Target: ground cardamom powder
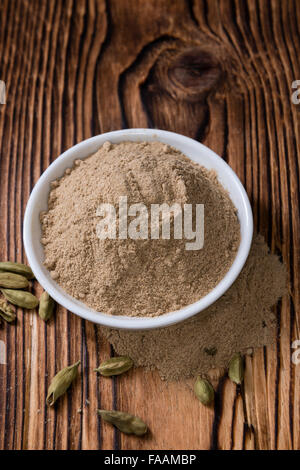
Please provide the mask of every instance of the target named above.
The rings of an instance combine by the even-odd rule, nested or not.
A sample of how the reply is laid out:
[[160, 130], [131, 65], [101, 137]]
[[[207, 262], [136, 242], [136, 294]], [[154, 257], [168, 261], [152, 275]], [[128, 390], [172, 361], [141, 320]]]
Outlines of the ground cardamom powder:
[[[193, 162], [176, 149], [158, 142], [125, 142], [115, 145], [106, 142], [95, 154], [83, 160], [75, 161], [73, 169], [67, 169], [63, 177], [52, 183], [48, 203], [48, 211], [41, 214], [45, 259], [44, 264], [50, 270], [52, 278], [71, 295], [96, 310], [111, 314], [134, 316], [155, 316], [181, 308], [198, 300], [210, 291], [219, 283], [231, 266], [239, 246], [240, 238], [240, 228], [235, 207], [213, 171], [209, 171]], [[178, 204], [182, 207], [186, 204], [204, 204], [204, 247], [199, 250], [186, 250], [186, 239], [174, 239], [171, 231], [171, 239], [98, 239], [97, 226], [100, 220], [96, 209], [103, 203], [117, 206], [121, 197], [127, 196], [128, 206], [140, 202], [148, 208], [153, 204]]]

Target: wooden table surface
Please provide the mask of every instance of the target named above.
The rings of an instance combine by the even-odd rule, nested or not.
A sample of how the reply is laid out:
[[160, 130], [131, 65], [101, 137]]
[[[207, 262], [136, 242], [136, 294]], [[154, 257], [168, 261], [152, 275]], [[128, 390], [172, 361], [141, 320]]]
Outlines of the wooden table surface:
[[[277, 308], [278, 332], [276, 347], [259, 351], [247, 359], [244, 406], [235, 386], [222, 376], [217, 384], [218, 396], [213, 410], [199, 405], [186, 383], [163, 383], [156, 374], [137, 369], [115, 380], [98, 378], [92, 369], [114, 352], [101, 335], [101, 329], [60, 308], [51, 322], [46, 326], [35, 313], [19, 310], [17, 325], [4, 324], [0, 331], [0, 409], [0, 448], [11, 449], [300, 449], [300, 366], [293, 365], [291, 343], [299, 337], [299, 194], [300, 106], [292, 103], [292, 82], [300, 78], [300, 1], [293, 0], [0, 0], [0, 79], [6, 83], [6, 104], [0, 104], [0, 215], [0, 255], [2, 260], [26, 261], [22, 240], [22, 221], [29, 194], [40, 175], [61, 152], [84, 139], [104, 132], [127, 127], [154, 127], [175, 131], [199, 140], [220, 154], [239, 176], [246, 188], [252, 203], [256, 227], [265, 237], [274, 252], [281, 254], [289, 273], [291, 295], [285, 297]], [[124, 436], [99, 420], [95, 411], [99, 407], [121, 409], [138, 414], [149, 423], [152, 432], [146, 439]], [[57, 370], [78, 360], [82, 361], [82, 377], [53, 410], [45, 407], [45, 397], [49, 381]], [[251, 438], [244, 428], [244, 410], [254, 431]], [[37, 284], [33, 289], [39, 296], [41, 289]]]

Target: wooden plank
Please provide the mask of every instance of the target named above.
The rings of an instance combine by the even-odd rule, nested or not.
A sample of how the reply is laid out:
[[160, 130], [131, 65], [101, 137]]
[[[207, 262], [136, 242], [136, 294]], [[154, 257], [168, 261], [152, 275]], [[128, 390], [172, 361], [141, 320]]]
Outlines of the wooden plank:
[[[291, 104], [291, 82], [300, 78], [299, 37], [300, 6], [298, 0], [192, 0], [188, 2], [165, 0], [67, 0], [63, 2], [47, 0], [0, 0], [0, 79], [6, 82], [7, 104], [0, 106], [0, 212], [1, 216], [0, 259], [25, 261], [22, 243], [22, 220], [30, 191], [44, 169], [64, 150], [89, 136], [124, 127], [158, 127], [182, 133], [202, 141], [222, 156], [236, 172], [245, 185], [253, 206], [256, 227], [266, 238], [274, 252], [281, 254], [288, 267], [291, 297], [286, 296], [277, 308], [278, 334], [276, 345], [247, 357], [247, 369], [244, 389], [241, 393], [221, 375], [213, 381], [218, 393], [214, 409], [202, 408], [192, 394], [192, 383], [164, 383], [157, 374], [136, 370], [114, 380], [97, 377], [92, 369], [114, 352], [101, 335], [101, 329], [59, 308], [49, 325], [44, 325], [34, 312], [19, 312], [17, 325], [4, 325], [0, 331], [0, 340], [5, 342], [7, 364], [0, 364], [0, 449], [7, 449], [208, 449], [212, 448], [229, 449], [300, 449], [300, 369], [291, 362], [291, 342], [299, 337], [299, 168], [300, 136], [299, 106]], [[151, 434], [144, 440], [122, 435], [99, 421], [95, 410], [100, 407], [125, 409], [144, 417], [150, 425]], [[80, 359], [82, 377], [53, 410], [45, 407], [45, 394], [51, 378], [58, 369]], [[39, 295], [41, 288], [35, 283], [32, 290]]]

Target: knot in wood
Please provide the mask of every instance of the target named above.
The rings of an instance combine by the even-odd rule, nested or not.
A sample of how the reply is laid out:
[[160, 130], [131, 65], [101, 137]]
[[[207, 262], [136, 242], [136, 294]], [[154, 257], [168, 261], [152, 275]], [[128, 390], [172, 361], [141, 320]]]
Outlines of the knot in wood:
[[208, 94], [216, 88], [222, 76], [222, 67], [218, 60], [212, 52], [196, 47], [187, 49], [176, 55], [170, 63], [168, 69], [168, 75], [172, 91], [170, 89], [172, 96], [176, 95], [177, 98], [186, 100], [192, 102], [203, 100]]

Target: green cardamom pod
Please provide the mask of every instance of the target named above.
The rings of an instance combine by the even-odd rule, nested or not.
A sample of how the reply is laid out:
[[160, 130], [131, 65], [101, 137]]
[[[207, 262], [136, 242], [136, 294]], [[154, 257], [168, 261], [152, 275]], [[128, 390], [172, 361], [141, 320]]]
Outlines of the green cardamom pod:
[[28, 287], [29, 283], [27, 278], [21, 275], [13, 273], [7, 272], [0, 272], [0, 286], [6, 288], [18, 289], [22, 289]]
[[46, 401], [49, 406], [53, 406], [57, 399], [65, 393], [69, 387], [76, 377], [78, 371], [78, 367], [81, 361], [79, 361], [74, 364], [65, 368], [60, 371], [54, 376], [48, 389]]
[[0, 262], [0, 272], [10, 272], [24, 276], [28, 279], [34, 279], [34, 275], [30, 267], [20, 263], [10, 262]]
[[98, 412], [102, 419], [118, 428], [122, 432], [128, 434], [134, 434], [138, 436], [144, 435], [147, 431], [147, 425], [139, 417], [123, 412], [118, 411], [114, 411], [98, 410]]
[[2, 294], [3, 294], [8, 301], [17, 306], [23, 308], [27, 309], [31, 309], [36, 308], [39, 302], [37, 298], [32, 294], [29, 292], [10, 289], [1, 289]]
[[1, 299], [0, 300], [0, 317], [4, 319], [6, 322], [10, 322], [9, 323], [14, 321], [16, 317], [16, 314], [12, 307], [7, 304], [8, 303]]
[[194, 386], [194, 390], [195, 394], [201, 403], [206, 406], [210, 405], [214, 399], [214, 390], [212, 386], [209, 381], [200, 377], [198, 377], [196, 381]]
[[244, 378], [244, 361], [242, 357], [239, 353], [236, 353], [232, 358], [229, 363], [229, 368], [228, 373], [229, 377], [233, 382], [237, 384], [241, 384]]
[[45, 322], [49, 320], [52, 317], [54, 309], [55, 304], [54, 300], [50, 297], [48, 293], [46, 291], [41, 295], [39, 305], [39, 315]]
[[133, 362], [131, 358], [126, 356], [123, 356], [119, 357], [114, 357], [107, 360], [100, 364], [98, 368], [94, 370], [104, 376], [110, 376], [119, 375], [129, 370], [133, 366]]

